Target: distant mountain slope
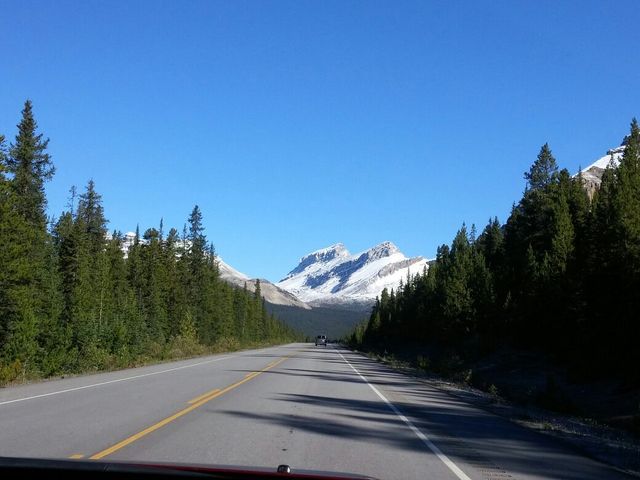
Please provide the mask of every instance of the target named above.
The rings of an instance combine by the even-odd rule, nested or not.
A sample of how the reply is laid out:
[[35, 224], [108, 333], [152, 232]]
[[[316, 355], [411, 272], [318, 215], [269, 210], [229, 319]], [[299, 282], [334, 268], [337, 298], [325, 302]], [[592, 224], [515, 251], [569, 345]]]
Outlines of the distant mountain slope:
[[275, 315], [290, 326], [308, 337], [312, 338], [319, 334], [325, 334], [331, 339], [339, 339], [349, 334], [358, 323], [367, 319], [371, 313], [369, 308], [359, 310], [322, 307], [314, 307], [308, 310], [282, 305], [266, 304], [267, 310]]
[[422, 257], [407, 258], [392, 242], [383, 242], [377, 246], [352, 256], [342, 243], [315, 251], [301, 258], [299, 263], [286, 277], [275, 285], [293, 294], [298, 298], [314, 306], [325, 306], [351, 304], [362, 305], [370, 305], [384, 288], [395, 288], [411, 274], [421, 273], [427, 266], [427, 260]]
[[[267, 302], [273, 304], [294, 307], [306, 310], [312, 308], [304, 302], [299, 300], [296, 296], [282, 289], [265, 279], [260, 279], [261, 294]], [[226, 263], [219, 257], [217, 259], [221, 278], [227, 282], [237, 286], [242, 287], [246, 284], [249, 291], [254, 292], [256, 287], [257, 279], [252, 279], [246, 275], [238, 271]]]
[[[349, 333], [357, 323], [368, 317], [369, 309], [336, 309], [317, 307], [312, 308], [306, 303], [301, 301], [292, 294], [263, 279], [260, 279], [261, 291], [266, 303], [267, 310], [273, 314], [293, 328], [307, 336], [312, 338], [319, 334], [324, 334], [333, 339], [338, 339]], [[245, 283], [250, 291], [255, 291], [256, 280], [251, 278], [235, 269], [218, 257], [220, 275], [222, 279], [234, 285], [242, 287]]]

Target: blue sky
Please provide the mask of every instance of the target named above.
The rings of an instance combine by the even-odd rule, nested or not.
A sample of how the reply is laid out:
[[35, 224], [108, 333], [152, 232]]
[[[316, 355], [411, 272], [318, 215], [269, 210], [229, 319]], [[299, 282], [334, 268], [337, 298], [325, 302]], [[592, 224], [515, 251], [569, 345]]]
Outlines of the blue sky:
[[438, 244], [449, 243], [464, 220], [481, 228], [493, 214], [505, 221], [512, 203], [519, 199], [525, 185], [522, 177], [543, 144], [548, 141], [561, 166], [575, 172], [619, 144], [633, 116], [640, 116], [640, 63], [638, 59], [640, 4], [636, 1], [357, 1], [192, 1], [188, 2], [0, 1], [0, 131], [12, 139], [24, 100], [31, 97], [42, 133], [48, 136], [57, 174], [47, 187], [51, 215], [62, 212], [71, 184], [81, 188], [92, 177], [103, 197], [110, 228], [125, 231], [158, 225], [160, 219], [180, 230], [195, 203], [203, 209], [207, 234], [224, 260], [250, 275], [278, 281], [305, 253], [340, 241], [354, 253], [386, 240], [394, 241], [406, 255], [434, 256]]

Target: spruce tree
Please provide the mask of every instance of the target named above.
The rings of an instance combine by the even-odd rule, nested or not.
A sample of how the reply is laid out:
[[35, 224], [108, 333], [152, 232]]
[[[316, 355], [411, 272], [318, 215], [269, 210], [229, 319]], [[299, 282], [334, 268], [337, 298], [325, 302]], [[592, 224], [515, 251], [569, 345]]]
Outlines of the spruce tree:
[[256, 280], [254, 295], [253, 296], [253, 319], [252, 324], [253, 330], [251, 334], [254, 340], [262, 341], [261, 337], [263, 309], [263, 302], [261, 290], [261, 283], [259, 279]]
[[211, 314], [212, 299], [207, 287], [208, 278], [206, 262], [207, 244], [206, 237], [204, 233], [203, 218], [199, 205], [195, 205], [188, 219], [188, 229], [185, 259], [188, 271], [188, 298], [192, 309], [200, 340], [206, 344], [211, 344], [215, 336]]
[[528, 172], [524, 174], [524, 178], [527, 180], [528, 188], [531, 190], [538, 190], [543, 189], [556, 180], [558, 173], [558, 169], [556, 160], [552, 154], [551, 150], [548, 144], [546, 142], [541, 148], [536, 160]]
[[616, 345], [613, 357], [617, 359], [617, 367], [626, 372], [636, 381], [640, 381], [640, 372], [635, 368], [640, 361], [636, 340], [640, 334], [640, 325], [638, 314], [640, 307], [640, 300], [638, 296], [640, 289], [640, 129], [635, 118], [631, 122], [630, 133], [626, 140], [626, 146], [616, 173], [616, 187], [614, 191], [613, 202], [615, 229], [617, 240], [614, 253], [621, 263], [618, 269], [618, 290], [611, 292], [614, 298], [616, 314], [610, 323], [612, 345]]
[[169, 332], [167, 313], [167, 282], [164, 262], [162, 256], [162, 248], [159, 231], [154, 228], [146, 229], [143, 237], [145, 242], [141, 247], [142, 279], [142, 293], [141, 297], [147, 329], [152, 340], [159, 343], [164, 343], [165, 337]]
[[[3, 154], [3, 165], [11, 176], [9, 182], [11, 193], [5, 197], [11, 211], [10, 220], [14, 223], [4, 237], [4, 242], [11, 242], [12, 257], [4, 267], [4, 288], [7, 299], [3, 329], [5, 333], [4, 354], [10, 360], [19, 360], [25, 370], [38, 370], [41, 359], [39, 341], [43, 326], [55, 323], [57, 319], [51, 318], [55, 311], [55, 294], [50, 290], [55, 283], [51, 269], [53, 264], [51, 239], [47, 230], [46, 203], [44, 183], [52, 178], [54, 170], [50, 157], [46, 152], [48, 140], [43, 140], [42, 134], [37, 133], [37, 124], [33, 115], [31, 102], [26, 100], [15, 141], [10, 147], [7, 155]], [[1, 221], [7, 229], [9, 223]]]
[[621, 243], [621, 252], [629, 263], [629, 268], [634, 272], [640, 272], [640, 129], [635, 118], [631, 122], [630, 132], [626, 142], [626, 146], [617, 171], [617, 185], [616, 194], [614, 199], [617, 215], [618, 231]]
[[207, 247], [206, 237], [204, 234], [204, 230], [202, 213], [198, 205], [195, 205], [188, 219], [189, 229], [188, 239], [190, 243], [189, 248], [189, 254], [192, 272], [194, 275], [199, 274], [205, 262], [206, 247]]
[[18, 214], [16, 195], [9, 180], [5, 175], [8, 169], [6, 149], [4, 136], [0, 135], [0, 348], [4, 345], [8, 338], [10, 326], [20, 314], [20, 301], [24, 290], [23, 283], [31, 278], [28, 274], [29, 264], [27, 257], [29, 250], [29, 245], [23, 240], [32, 230], [22, 215]]
[[22, 118], [18, 126], [18, 133], [14, 142], [11, 146], [8, 161], [8, 170], [13, 176], [12, 185], [16, 194], [17, 210], [29, 224], [35, 228], [44, 229], [46, 224], [46, 201], [44, 187], [45, 182], [52, 178], [55, 170], [48, 153], [46, 152], [49, 140], [43, 139], [43, 135], [37, 132], [37, 123], [34, 117], [31, 100], [27, 100], [22, 111]]
[[176, 337], [179, 333], [179, 325], [181, 320], [184, 316], [187, 308], [185, 274], [181, 268], [184, 264], [184, 260], [178, 258], [181, 252], [179, 232], [174, 228], [171, 228], [163, 245], [163, 255], [162, 260], [164, 264], [164, 271], [166, 272], [167, 290], [167, 311], [169, 331], [168, 335]]
[[90, 256], [97, 257], [104, 249], [106, 242], [106, 235], [107, 231], [106, 227], [107, 221], [104, 215], [104, 209], [102, 205], [102, 197], [95, 189], [95, 181], [89, 180], [84, 193], [80, 195], [77, 214], [78, 218], [83, 224], [89, 245]]
[[550, 272], [555, 276], [563, 276], [566, 272], [574, 252], [574, 244], [575, 232], [571, 217], [569, 205], [566, 198], [561, 197], [554, 203], [551, 218], [551, 247], [549, 251]]

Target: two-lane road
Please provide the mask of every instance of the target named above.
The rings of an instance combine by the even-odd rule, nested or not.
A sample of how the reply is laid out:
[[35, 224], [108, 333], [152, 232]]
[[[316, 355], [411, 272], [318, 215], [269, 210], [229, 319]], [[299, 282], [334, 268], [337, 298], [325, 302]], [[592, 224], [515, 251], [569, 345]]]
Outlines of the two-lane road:
[[0, 389], [0, 456], [19, 456], [201, 463], [271, 467], [284, 463], [299, 468], [351, 472], [387, 479], [530, 479], [553, 478], [584, 479], [628, 478], [612, 469], [584, 457], [559, 442], [523, 428], [347, 350], [303, 344], [226, 354], [114, 372]]

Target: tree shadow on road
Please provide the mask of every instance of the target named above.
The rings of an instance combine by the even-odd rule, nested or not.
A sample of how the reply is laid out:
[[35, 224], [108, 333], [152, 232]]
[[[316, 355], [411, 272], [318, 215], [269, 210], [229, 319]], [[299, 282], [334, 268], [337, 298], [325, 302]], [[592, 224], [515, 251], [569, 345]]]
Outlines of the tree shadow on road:
[[[465, 462], [467, 471], [483, 471], [506, 477], [504, 472], [535, 474], [542, 478], [554, 478], [597, 480], [616, 477], [613, 470], [578, 455], [560, 441], [522, 428], [502, 418], [466, 404], [441, 391], [429, 392], [429, 402], [393, 401], [394, 406], [443, 451], [457, 462]], [[293, 406], [278, 408], [278, 412], [262, 413], [228, 410], [223, 413], [252, 421], [278, 425], [284, 428], [335, 438], [378, 444], [384, 447], [404, 451], [417, 451], [429, 455], [434, 454], [391, 409], [387, 404], [377, 399], [345, 398], [334, 395], [311, 395], [286, 393], [270, 398]]]

